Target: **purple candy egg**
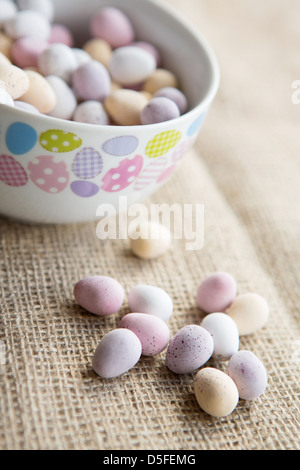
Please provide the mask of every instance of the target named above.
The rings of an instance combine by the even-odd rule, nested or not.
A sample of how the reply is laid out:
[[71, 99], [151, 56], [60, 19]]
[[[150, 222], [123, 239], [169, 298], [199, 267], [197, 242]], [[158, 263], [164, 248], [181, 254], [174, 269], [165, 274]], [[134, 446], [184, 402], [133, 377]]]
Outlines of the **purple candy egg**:
[[174, 87], [166, 87], [159, 89], [154, 95], [155, 99], [157, 97], [164, 97], [169, 99], [175, 102], [179, 109], [181, 114], [183, 114], [187, 111], [188, 105], [187, 99], [185, 95], [178, 89]]
[[156, 123], [168, 121], [179, 117], [180, 113], [179, 109], [175, 102], [167, 98], [163, 97], [157, 97], [151, 99], [141, 112], [141, 116], [140, 117], [142, 125], [154, 124]]
[[108, 72], [104, 65], [97, 61], [93, 60], [85, 63], [76, 69], [72, 76], [72, 82], [73, 88], [77, 96], [83, 100], [93, 100], [104, 101], [110, 92], [111, 86], [111, 80]]

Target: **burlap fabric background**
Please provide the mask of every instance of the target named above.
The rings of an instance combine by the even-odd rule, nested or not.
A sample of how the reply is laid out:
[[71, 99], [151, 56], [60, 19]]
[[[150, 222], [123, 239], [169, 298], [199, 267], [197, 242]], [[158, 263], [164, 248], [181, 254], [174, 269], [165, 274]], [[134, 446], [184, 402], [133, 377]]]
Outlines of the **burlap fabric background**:
[[[144, 263], [131, 255], [126, 241], [99, 241], [95, 234], [96, 225], [38, 227], [23, 225], [1, 219], [1, 251], [0, 262], [1, 284], [1, 337], [6, 349], [6, 364], [2, 366], [0, 380], [0, 449], [103, 449], [107, 450], [142, 449], [222, 449], [295, 449], [299, 448], [300, 285], [299, 151], [300, 107], [291, 103], [291, 83], [300, 78], [299, 53], [300, 49], [299, 0], [227, 0], [168, 0], [196, 25], [213, 45], [220, 62], [222, 77], [221, 88], [194, 150], [187, 155], [176, 175], [149, 202], [203, 203], [205, 207], [205, 246], [198, 252], [186, 252], [183, 240], [174, 242], [172, 250], [161, 259]], [[203, 278], [215, 270], [227, 270], [236, 277], [240, 293], [252, 290], [265, 296], [271, 307], [270, 321], [265, 329], [241, 340], [241, 348], [251, 349], [262, 359], [269, 373], [269, 385], [265, 395], [253, 402], [241, 401], [233, 414], [224, 419], [215, 419], [203, 413], [198, 406], [193, 393], [193, 374], [177, 377], [165, 367], [165, 352], [154, 358], [143, 357], [131, 371], [118, 379], [101, 380], [91, 370], [91, 358], [98, 342], [105, 333], [116, 327], [123, 314], [128, 312], [127, 302], [117, 315], [106, 319], [97, 318], [83, 311], [73, 300], [73, 284], [82, 277], [93, 274], [111, 275], [122, 283], [126, 291], [139, 282], [160, 285], [172, 296], [176, 307], [169, 324], [173, 336], [185, 324], [200, 322], [202, 315], [195, 305], [196, 287]]]

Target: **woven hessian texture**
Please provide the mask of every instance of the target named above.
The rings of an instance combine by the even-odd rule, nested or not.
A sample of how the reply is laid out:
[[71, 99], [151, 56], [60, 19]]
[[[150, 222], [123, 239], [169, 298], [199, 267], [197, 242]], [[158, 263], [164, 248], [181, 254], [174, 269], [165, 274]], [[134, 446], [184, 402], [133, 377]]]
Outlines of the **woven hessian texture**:
[[[0, 383], [0, 449], [123, 450], [127, 449], [220, 450], [244, 449], [251, 450], [298, 449], [300, 444], [299, 411], [300, 327], [299, 323], [300, 285], [299, 135], [300, 107], [291, 103], [291, 81], [300, 79], [299, 56], [300, 32], [296, 19], [300, 14], [299, 1], [249, 0], [168, 0], [203, 32], [212, 44], [220, 61], [222, 80], [220, 90], [194, 149], [187, 154], [175, 176], [146, 203], [205, 204], [205, 241], [203, 249], [195, 252], [185, 250], [185, 240], [175, 240], [171, 250], [159, 260], [144, 262], [131, 255], [126, 240], [108, 240], [102, 243], [96, 236], [96, 223], [74, 226], [31, 226], [0, 219], [1, 248], [0, 261], [1, 339], [5, 346], [6, 364], [1, 366]], [[271, 314], [267, 326], [253, 335], [241, 338], [240, 349], [249, 349], [260, 357], [270, 375], [267, 391], [254, 402], [240, 401], [236, 409], [229, 417], [218, 419], [210, 417], [199, 409], [193, 390], [193, 374], [178, 376], [166, 369], [164, 352], [153, 358], [143, 357], [131, 371], [116, 379], [101, 379], [92, 371], [91, 360], [96, 346], [105, 333], [116, 327], [123, 315], [129, 311], [126, 297], [122, 310], [110, 318], [98, 318], [86, 312], [74, 302], [73, 284], [84, 276], [102, 274], [119, 279], [127, 293], [137, 283], [146, 283], [161, 286], [174, 300], [174, 314], [168, 322], [172, 336], [184, 325], [200, 322], [203, 314], [195, 305], [196, 288], [205, 277], [216, 270], [228, 271], [237, 279], [239, 293], [254, 291], [264, 296], [270, 304]], [[207, 364], [225, 369], [226, 365], [211, 361]]]

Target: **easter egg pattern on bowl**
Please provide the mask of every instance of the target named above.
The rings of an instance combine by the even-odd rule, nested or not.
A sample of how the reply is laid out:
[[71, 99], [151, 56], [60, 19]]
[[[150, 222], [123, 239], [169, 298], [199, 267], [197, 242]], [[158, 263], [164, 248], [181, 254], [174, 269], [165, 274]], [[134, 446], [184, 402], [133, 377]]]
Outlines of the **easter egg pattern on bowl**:
[[[65, 162], [70, 179], [64, 190], [56, 193], [47, 193], [28, 176], [27, 183], [19, 187], [8, 186], [0, 180], [0, 214], [24, 221], [36, 223], [74, 223], [95, 220], [97, 208], [101, 204], [112, 204], [118, 211], [120, 194], [128, 197], [128, 205], [144, 199], [158, 189], [167, 180], [159, 175], [148, 184], [138, 189], [135, 182], [152, 160], [163, 157], [168, 160], [166, 177], [176, 169], [173, 165], [172, 154], [192, 136], [196, 138], [202, 122], [215, 96], [219, 83], [219, 69], [213, 52], [210, 47], [197, 31], [171, 8], [149, 0], [140, 1], [138, 10], [134, 0], [126, 1], [126, 12], [135, 30], [135, 40], [151, 43], [153, 39], [164, 60], [163, 66], [174, 72], [190, 105], [190, 111], [174, 120], [157, 124], [122, 127], [114, 125], [106, 126], [99, 126], [71, 121], [65, 121], [52, 117], [30, 113], [22, 109], [1, 105], [0, 122], [1, 128], [0, 155], [12, 156], [27, 172], [28, 165], [38, 157], [47, 156], [59, 157]], [[124, 2], [120, 0], [95, 2], [91, 0], [86, 0], [83, 9], [80, 0], [66, 0], [62, 2], [54, 0], [56, 14], [55, 23], [68, 26], [76, 38], [76, 31], [85, 41], [91, 16], [103, 6], [112, 5], [125, 11]], [[81, 181], [73, 171], [73, 163], [77, 153], [85, 148], [92, 148], [101, 155], [103, 162], [103, 171], [93, 178]], [[31, 143], [31, 148], [23, 151], [19, 148], [17, 153], [8, 149], [6, 142], [6, 136], [11, 125], [21, 123], [34, 130], [37, 139]], [[115, 156], [105, 150], [112, 150], [105, 143], [124, 136], [132, 136], [137, 146], [131, 154]], [[130, 176], [128, 159], [133, 161], [138, 155], [138, 170]], [[178, 61], [177, 46], [179, 41], [184, 43], [187, 54]], [[118, 184], [113, 185], [111, 177], [118, 178]], [[87, 184], [89, 184], [90, 197], [86, 197], [87, 193]]]

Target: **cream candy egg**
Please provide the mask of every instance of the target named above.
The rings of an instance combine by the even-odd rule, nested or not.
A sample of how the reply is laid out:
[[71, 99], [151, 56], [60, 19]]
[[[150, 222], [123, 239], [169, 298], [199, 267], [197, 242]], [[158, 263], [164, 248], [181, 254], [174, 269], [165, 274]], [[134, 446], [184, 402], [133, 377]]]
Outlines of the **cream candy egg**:
[[141, 357], [142, 349], [141, 343], [137, 336], [130, 330], [124, 328], [120, 328], [111, 331], [105, 335], [98, 345], [94, 354], [92, 362], [92, 366], [96, 374], [103, 378], [115, 378], [125, 373], [135, 366]]
[[203, 281], [198, 288], [197, 293], [197, 303], [200, 309], [207, 313], [222, 312], [231, 304], [237, 293], [237, 287], [235, 279], [228, 273], [224, 272], [217, 272], [212, 274]]
[[238, 327], [239, 333], [241, 335], [248, 335], [253, 333], [265, 326], [269, 318], [269, 306], [266, 300], [261, 295], [254, 293], [247, 293], [239, 295], [235, 298], [230, 306], [226, 309], [226, 313], [234, 320]]
[[214, 341], [214, 345], [213, 358], [217, 360], [224, 361], [229, 360], [231, 356], [237, 352], [239, 347], [239, 334], [237, 326], [233, 320], [226, 314], [217, 312], [209, 314], [202, 320], [201, 325], [204, 328], [210, 333]]
[[13, 42], [13, 40], [5, 34], [0, 31], [0, 63], [4, 61], [5, 61], [5, 57], [7, 59], [6, 62], [10, 63], [11, 55], [11, 49]]
[[5, 83], [5, 88], [13, 100], [19, 99], [24, 93], [28, 91], [30, 84], [29, 78], [25, 72], [21, 69], [15, 66], [8, 63], [0, 62], [0, 80]]
[[38, 56], [38, 68], [41, 74], [45, 76], [52, 75], [56, 75], [58, 76], [68, 83], [70, 82], [73, 72], [78, 68], [76, 57], [72, 49], [68, 46], [64, 44], [60, 43], [55, 43], [50, 45]]
[[220, 370], [208, 367], [197, 372], [194, 382], [194, 390], [197, 401], [201, 409], [213, 417], [219, 418], [227, 416], [231, 414], [237, 406], [239, 398], [238, 390], [233, 380], [226, 374]]
[[127, 45], [133, 42], [135, 34], [131, 23], [129, 19], [120, 9], [113, 7], [101, 7], [98, 11], [92, 18], [90, 24], [90, 28], [92, 36], [106, 40], [113, 48], [116, 48]]
[[141, 125], [140, 118], [140, 114], [142, 110], [148, 102], [148, 98], [141, 93], [136, 91], [127, 89], [117, 89], [110, 94], [105, 101], [105, 107], [108, 113], [112, 119], [116, 124], [127, 126]]
[[128, 295], [128, 299], [129, 307], [132, 312], [139, 312], [151, 315], [158, 317], [164, 321], [167, 322], [172, 315], [173, 311], [173, 302], [171, 298], [168, 293], [159, 287], [150, 285], [141, 284], [133, 287], [130, 291]]
[[119, 325], [120, 328], [126, 328], [134, 332], [141, 342], [142, 348], [142, 355], [150, 356], [154, 356], [162, 352], [167, 346], [170, 339], [170, 330], [164, 321], [159, 317], [142, 313], [129, 313], [123, 317]]
[[87, 123], [91, 124], [100, 125], [109, 125], [109, 118], [103, 105], [101, 102], [94, 100], [89, 100], [79, 104], [76, 108], [73, 115], [73, 120], [77, 122]]
[[178, 88], [178, 82], [177, 78], [174, 73], [166, 69], [162, 68], [158, 68], [148, 77], [143, 85], [143, 90], [148, 92], [153, 95], [162, 88], [169, 87], [173, 87]]
[[267, 373], [265, 367], [256, 355], [250, 351], [246, 350], [241, 350], [232, 356], [228, 363], [227, 369], [227, 373], [235, 383], [238, 389], [240, 398], [246, 400], [254, 400], [263, 394], [267, 387], [268, 381]]
[[141, 83], [151, 75], [156, 68], [156, 62], [152, 54], [139, 47], [131, 46], [127, 46], [116, 49], [112, 54], [108, 67], [112, 78], [123, 85], [133, 85]]
[[124, 290], [118, 281], [110, 277], [104, 276], [92, 276], [78, 281], [74, 287], [74, 296], [79, 305], [91, 313], [101, 316], [108, 316], [118, 311], [121, 307], [124, 300]]
[[56, 95], [53, 89], [46, 79], [40, 74], [32, 70], [28, 70], [25, 72], [29, 80], [29, 89], [21, 96], [19, 98], [20, 101], [24, 101], [34, 106], [41, 113], [48, 113], [52, 111], [56, 105], [57, 99]]
[[111, 80], [108, 72], [104, 65], [97, 61], [91, 60], [76, 69], [72, 76], [72, 85], [75, 92], [77, 96], [83, 100], [93, 100], [104, 101], [110, 93], [111, 87]]
[[18, 11], [14, 17], [10, 21], [5, 22], [4, 27], [5, 31], [8, 35], [14, 39], [18, 39], [22, 37], [34, 37], [43, 41], [48, 39], [50, 35], [51, 29], [50, 23], [45, 17], [45, 16], [36, 11], [30, 10], [25, 10], [23, 11]]
[[213, 353], [214, 345], [213, 340], [209, 332], [199, 325], [188, 325], [184, 327], [174, 336], [169, 345], [166, 356], [166, 364], [169, 369], [175, 373], [180, 374], [190, 373], [204, 365], [209, 360]]
[[56, 97], [56, 103], [54, 107], [48, 113], [48, 115], [56, 118], [65, 119], [71, 119], [75, 110], [77, 106], [77, 101], [75, 95], [73, 91], [64, 80], [57, 76], [52, 75], [45, 78], [54, 92]]
[[112, 52], [112, 49], [108, 42], [102, 39], [98, 38], [93, 38], [86, 42], [84, 46], [83, 45], [83, 50], [87, 53], [88, 53], [91, 58], [100, 62], [107, 67], [110, 61]]
[[153, 221], [143, 221], [136, 226], [134, 225], [129, 228], [129, 234], [130, 248], [134, 255], [142, 259], [146, 259], [148, 260], [160, 257], [167, 252], [171, 245], [171, 234], [169, 229], [163, 225]]

